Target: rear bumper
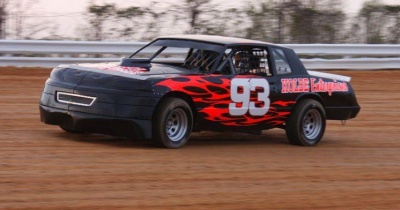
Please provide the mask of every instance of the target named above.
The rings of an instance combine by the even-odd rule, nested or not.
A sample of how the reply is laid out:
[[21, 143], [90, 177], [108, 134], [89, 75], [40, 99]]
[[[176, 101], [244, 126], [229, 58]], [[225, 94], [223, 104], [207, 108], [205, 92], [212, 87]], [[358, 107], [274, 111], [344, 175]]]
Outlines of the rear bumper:
[[327, 120], [346, 120], [351, 119], [356, 117], [360, 110], [360, 107], [358, 106], [354, 106], [350, 107], [327, 107], [325, 108]]
[[56, 125], [73, 130], [86, 132], [93, 133], [98, 133], [110, 135], [115, 136], [139, 139], [142, 138], [149, 139], [151, 138], [152, 130], [151, 131], [152, 124], [150, 120], [127, 119], [123, 118], [118, 118], [74, 111], [68, 111], [64, 109], [60, 109], [46, 106], [42, 105], [39, 105], [41, 121], [47, 124]]

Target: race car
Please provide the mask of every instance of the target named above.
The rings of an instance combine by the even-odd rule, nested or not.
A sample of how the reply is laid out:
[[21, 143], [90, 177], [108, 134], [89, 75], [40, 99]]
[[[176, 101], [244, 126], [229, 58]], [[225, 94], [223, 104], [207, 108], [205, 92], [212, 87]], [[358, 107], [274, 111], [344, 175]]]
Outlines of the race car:
[[127, 58], [122, 58], [120, 62], [112, 63], [60, 65], [52, 70], [50, 77], [46, 82], [39, 105], [41, 121], [47, 124], [57, 125], [66, 132], [81, 133], [99, 133], [128, 138], [151, 139], [156, 145], [167, 148], [180, 148], [186, 144], [192, 132], [209, 131], [224, 131], [243, 132], [259, 134], [264, 130], [275, 128], [285, 129], [287, 138], [292, 145], [312, 146], [320, 142], [324, 134], [327, 120], [346, 120], [356, 117], [360, 109], [355, 96], [349, 77], [312, 71], [307, 71], [293, 50], [280, 46], [260, 41], [229, 37], [201, 35], [180, 35], [157, 38]]

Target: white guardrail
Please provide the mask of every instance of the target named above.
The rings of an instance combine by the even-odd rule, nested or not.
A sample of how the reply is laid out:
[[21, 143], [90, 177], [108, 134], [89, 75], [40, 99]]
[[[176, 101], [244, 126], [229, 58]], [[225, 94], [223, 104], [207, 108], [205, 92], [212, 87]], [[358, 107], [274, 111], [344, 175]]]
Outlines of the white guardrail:
[[[146, 44], [146, 42], [100, 42], [78, 41], [52, 41], [30, 40], [0, 40], [0, 66], [35, 67], [54, 67], [60, 64], [78, 63], [109, 62], [119, 61], [120, 57], [124, 57], [128, 56]], [[303, 58], [302, 61], [307, 69], [324, 70], [337, 69], [360, 70], [385, 69], [400, 69], [400, 45], [378, 45], [356, 44], [283, 44], [282, 46], [294, 49], [297, 54]]]

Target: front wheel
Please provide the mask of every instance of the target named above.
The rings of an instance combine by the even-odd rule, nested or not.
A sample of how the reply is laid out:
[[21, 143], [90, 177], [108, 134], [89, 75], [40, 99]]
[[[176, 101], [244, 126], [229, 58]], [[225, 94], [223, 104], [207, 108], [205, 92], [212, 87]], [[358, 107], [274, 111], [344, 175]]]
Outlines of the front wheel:
[[156, 110], [154, 115], [153, 122], [153, 139], [155, 143], [159, 146], [167, 148], [179, 148], [184, 146], [187, 142], [191, 132], [193, 124], [193, 117], [192, 112], [190, 107], [184, 100], [177, 98], [168, 98], [163, 100]]
[[324, 109], [318, 101], [310, 99], [307, 99], [300, 102], [295, 108], [288, 120], [286, 124], [286, 134], [288, 139], [291, 144], [303, 146], [312, 146], [317, 144], [322, 138], [325, 130], [326, 124], [326, 118]]

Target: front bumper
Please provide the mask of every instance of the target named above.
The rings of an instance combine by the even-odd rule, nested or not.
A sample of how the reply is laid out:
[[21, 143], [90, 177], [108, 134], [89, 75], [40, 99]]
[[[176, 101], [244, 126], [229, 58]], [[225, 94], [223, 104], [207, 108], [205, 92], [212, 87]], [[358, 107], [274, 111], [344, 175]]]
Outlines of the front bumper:
[[152, 125], [151, 120], [143, 120], [133, 119], [119, 118], [106, 116], [80, 112], [76, 111], [68, 111], [64, 109], [60, 109], [46, 106], [42, 105], [39, 105], [41, 121], [47, 124], [56, 125], [69, 129], [73, 130], [86, 132], [91, 133], [98, 133], [122, 137], [138, 139], [150, 139], [152, 136]]

